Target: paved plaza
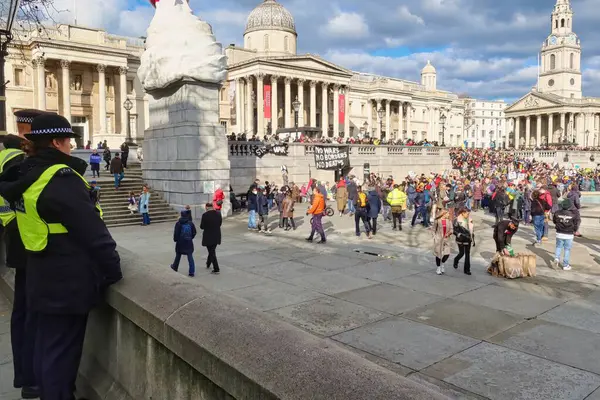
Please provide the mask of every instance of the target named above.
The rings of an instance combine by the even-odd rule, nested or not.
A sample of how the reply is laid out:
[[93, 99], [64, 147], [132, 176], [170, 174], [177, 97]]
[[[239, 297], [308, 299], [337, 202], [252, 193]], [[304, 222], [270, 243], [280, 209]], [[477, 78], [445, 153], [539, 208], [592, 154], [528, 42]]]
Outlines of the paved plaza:
[[[222, 275], [211, 275], [204, 267], [206, 252], [200, 245], [200, 234], [196, 240], [197, 274], [193, 282], [239, 300], [241, 305], [258, 309], [366, 358], [399, 374], [432, 387], [455, 399], [535, 399], [600, 400], [600, 265], [598, 232], [589, 231], [587, 237], [576, 242], [573, 251], [573, 271], [567, 272], [550, 268], [552, 240], [541, 248], [531, 247], [533, 233], [530, 227], [523, 227], [513, 241], [517, 251], [534, 251], [538, 256], [538, 277], [511, 281], [492, 277], [484, 271], [493, 252], [491, 217], [474, 213], [477, 241], [473, 256], [473, 276], [467, 276], [447, 263], [446, 276], [437, 276], [431, 251], [431, 233], [419, 226], [411, 229], [406, 223], [402, 232], [393, 232], [386, 222], [373, 240], [354, 237], [353, 218], [335, 216], [324, 220], [329, 239], [326, 245], [311, 244], [304, 241], [309, 229], [308, 217], [297, 218], [298, 231], [283, 232], [275, 228], [271, 236], [247, 231], [245, 212], [225, 221], [223, 228], [223, 245], [217, 249]], [[134, 253], [147, 264], [149, 271], [167, 268], [173, 259], [172, 224], [159, 224], [146, 227], [114, 228], [112, 232], [122, 251]], [[0, 301], [1, 335], [0, 400], [18, 400], [18, 392], [12, 389], [12, 365], [10, 351], [8, 302], [3, 297]], [[179, 273], [187, 274], [187, 262], [183, 258]]]

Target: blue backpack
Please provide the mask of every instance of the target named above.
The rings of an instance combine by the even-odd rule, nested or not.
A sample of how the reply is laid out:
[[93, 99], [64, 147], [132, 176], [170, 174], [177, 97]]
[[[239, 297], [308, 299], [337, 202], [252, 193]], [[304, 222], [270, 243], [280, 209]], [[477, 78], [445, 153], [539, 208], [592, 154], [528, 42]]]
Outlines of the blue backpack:
[[181, 225], [181, 227], [180, 240], [185, 241], [189, 241], [193, 240], [192, 228], [190, 224], [186, 223]]

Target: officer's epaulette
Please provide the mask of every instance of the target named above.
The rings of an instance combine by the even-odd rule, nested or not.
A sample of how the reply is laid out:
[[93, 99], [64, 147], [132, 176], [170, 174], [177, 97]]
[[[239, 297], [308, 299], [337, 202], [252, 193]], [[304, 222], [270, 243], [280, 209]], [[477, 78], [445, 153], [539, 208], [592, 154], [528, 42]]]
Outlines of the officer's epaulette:
[[74, 172], [72, 168], [68, 167], [63, 167], [65, 168], [62, 168], [56, 172], [56, 175], [63, 176], [75, 175], [74, 174]]

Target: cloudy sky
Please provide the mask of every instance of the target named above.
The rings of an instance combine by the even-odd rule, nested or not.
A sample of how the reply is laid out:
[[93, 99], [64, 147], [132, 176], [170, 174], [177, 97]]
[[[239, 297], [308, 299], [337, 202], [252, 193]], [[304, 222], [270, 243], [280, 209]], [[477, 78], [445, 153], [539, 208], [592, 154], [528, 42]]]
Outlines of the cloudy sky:
[[[513, 100], [525, 94], [536, 82], [537, 70], [537, 55], [543, 41], [550, 32], [550, 15], [556, 0], [370, 0], [278, 0], [294, 15], [299, 36], [298, 51], [317, 54], [348, 69], [419, 81], [420, 68], [429, 60], [437, 67], [439, 88], [482, 98]], [[112, 33], [135, 36], [143, 36], [154, 11], [147, 0], [55, 0], [59, 20], [72, 21], [76, 2], [78, 24], [103, 28]], [[600, 0], [571, 0], [575, 14], [573, 27], [583, 43], [584, 96], [600, 96]], [[247, 14], [263, 0], [189, 0], [195, 13], [212, 24], [218, 40], [225, 44], [234, 43], [241, 44]]]

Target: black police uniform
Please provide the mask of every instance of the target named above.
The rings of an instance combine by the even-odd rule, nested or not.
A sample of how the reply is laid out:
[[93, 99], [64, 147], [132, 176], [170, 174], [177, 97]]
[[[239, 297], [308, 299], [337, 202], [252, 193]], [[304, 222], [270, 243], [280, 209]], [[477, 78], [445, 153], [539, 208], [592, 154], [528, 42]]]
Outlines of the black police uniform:
[[[73, 400], [76, 377], [80, 361], [88, 315], [91, 309], [100, 302], [105, 289], [122, 278], [119, 255], [116, 250], [116, 245], [89, 196], [88, 190], [81, 177], [87, 167], [85, 161], [65, 154], [54, 148], [44, 148], [21, 163], [18, 180], [1, 186], [0, 193], [5, 199], [22, 204], [23, 193], [50, 167], [59, 164], [67, 165], [55, 174], [41, 192], [37, 201], [37, 210], [42, 220], [48, 224], [62, 224], [68, 232], [61, 234], [49, 234], [47, 245], [42, 252], [27, 252], [27, 300], [29, 308], [37, 314], [38, 321], [34, 357], [36, 376], [43, 400]], [[63, 133], [71, 128], [65, 118], [58, 116], [41, 116], [33, 120], [32, 133], [25, 136], [34, 142], [43, 135], [53, 137], [70, 137]], [[62, 133], [58, 134], [46, 133], [56, 131], [57, 126]], [[27, 231], [21, 226], [21, 234]]]

